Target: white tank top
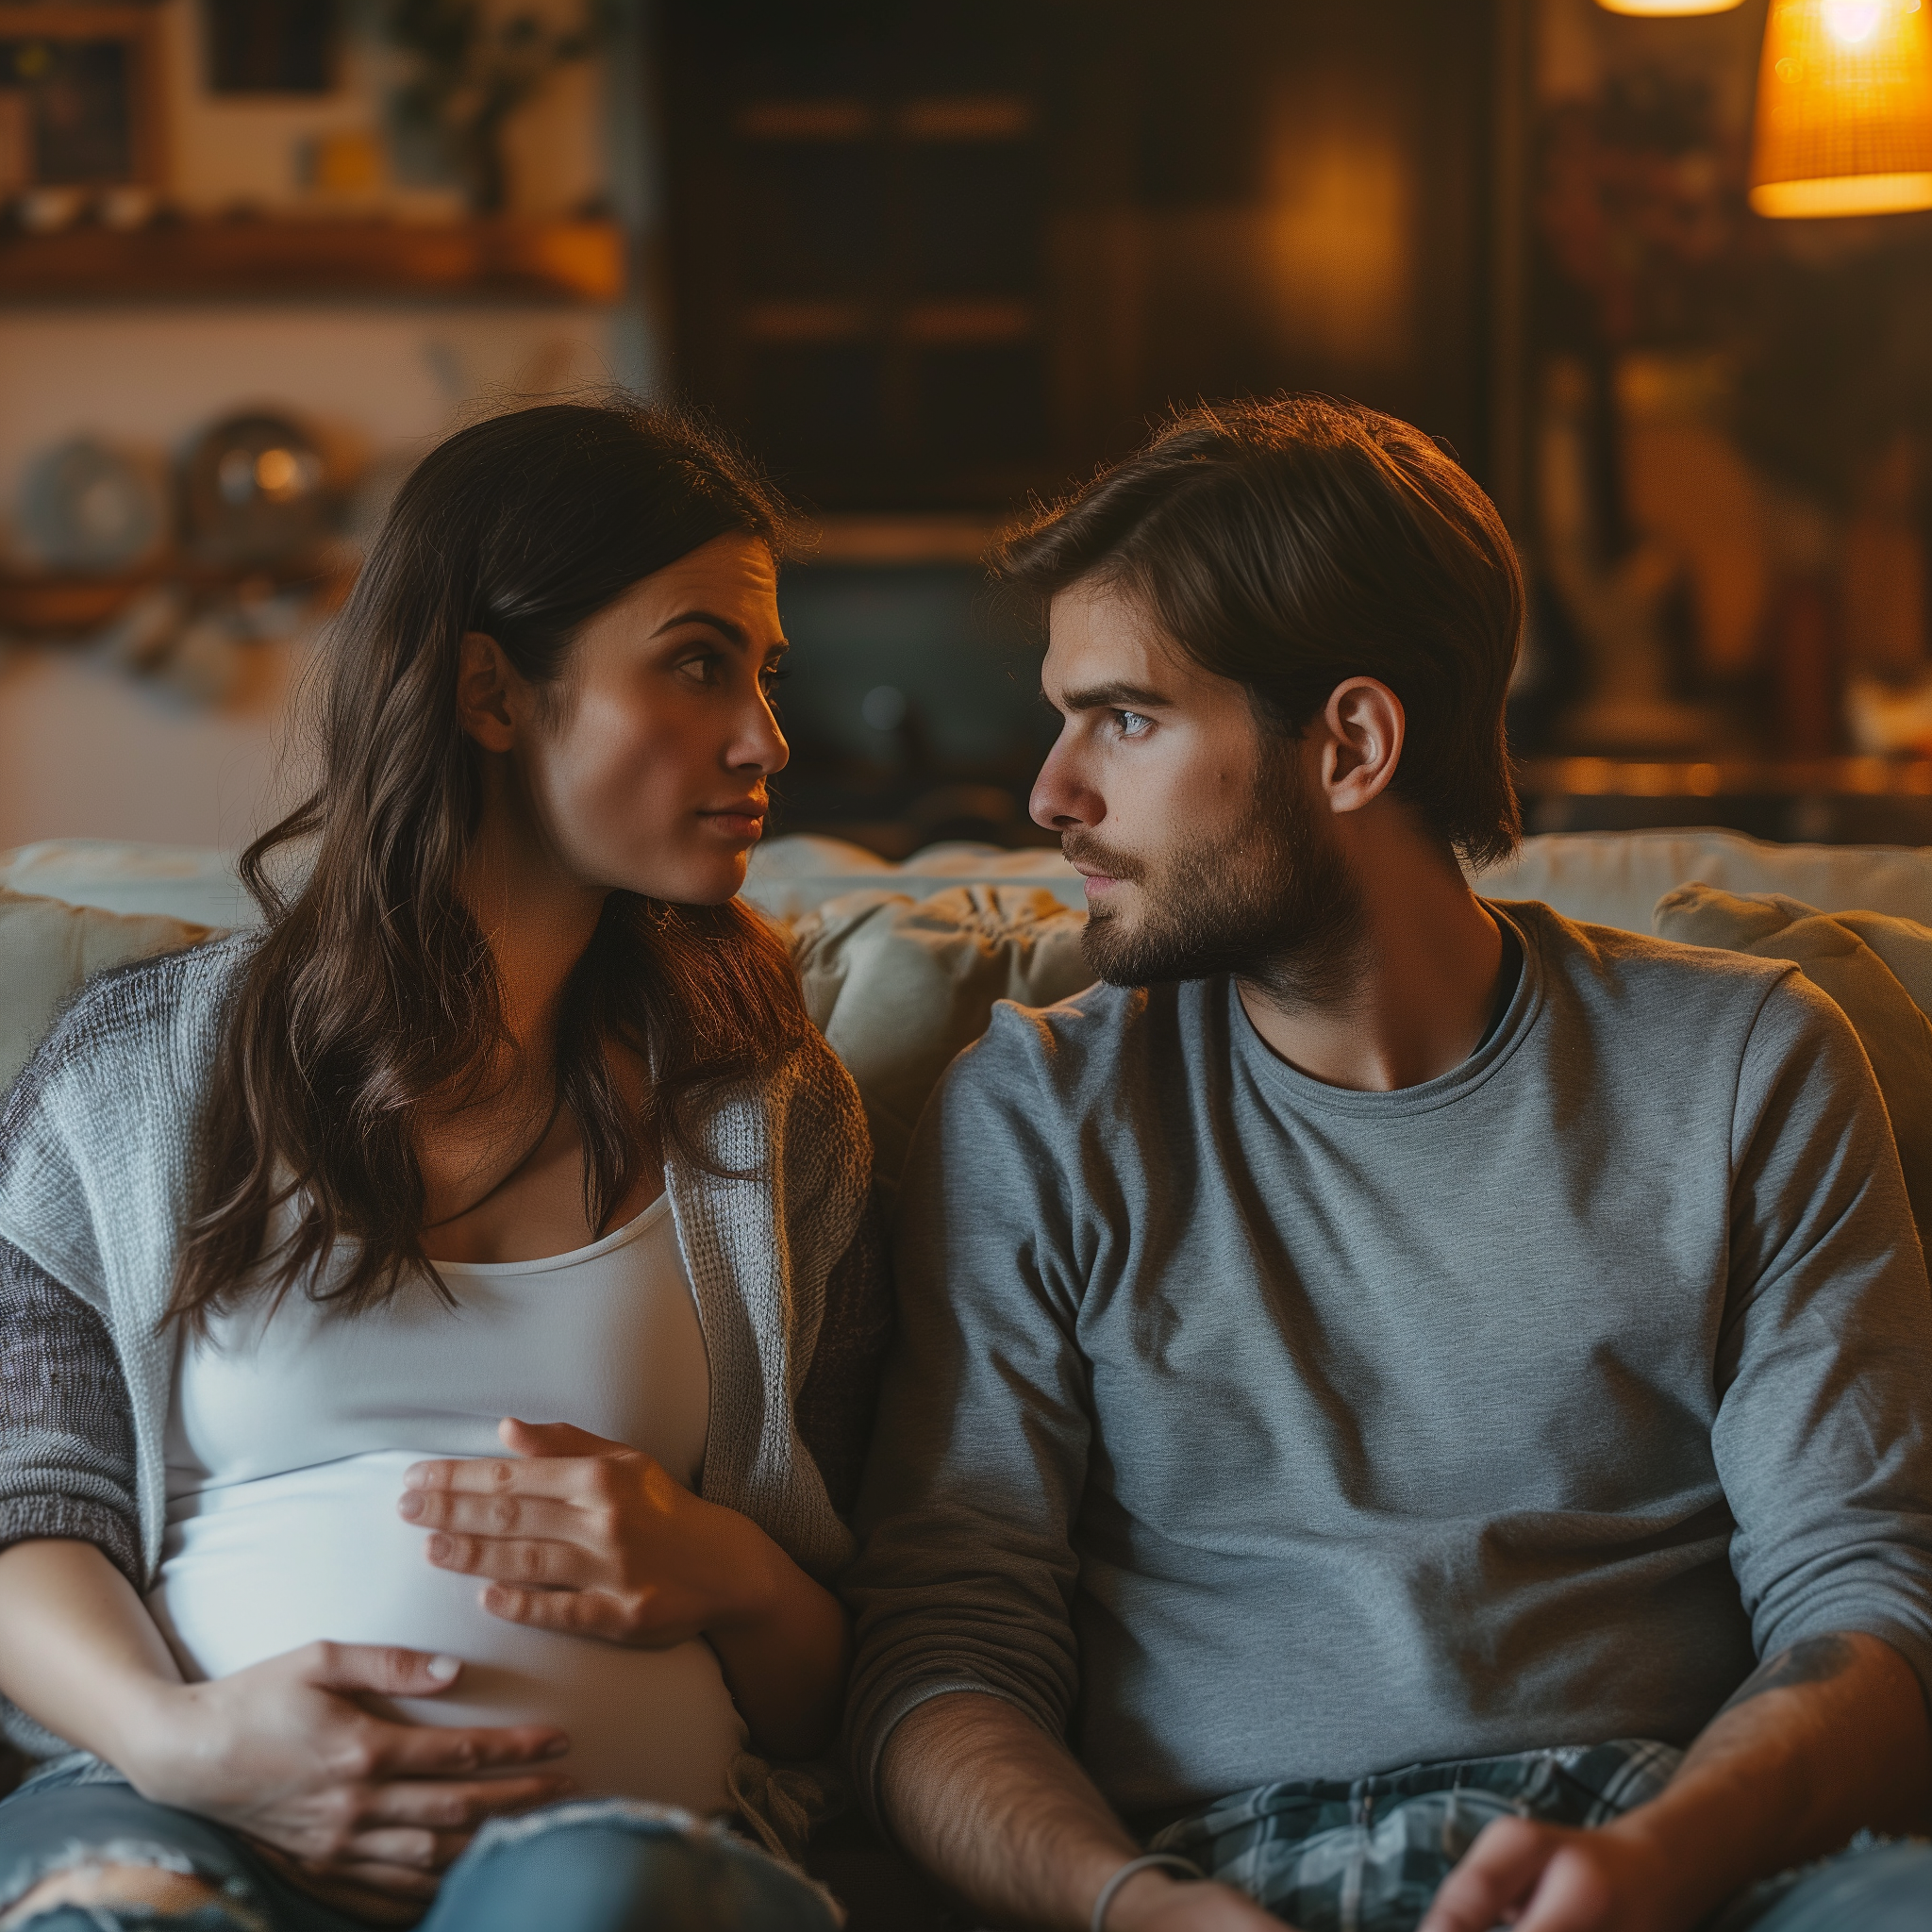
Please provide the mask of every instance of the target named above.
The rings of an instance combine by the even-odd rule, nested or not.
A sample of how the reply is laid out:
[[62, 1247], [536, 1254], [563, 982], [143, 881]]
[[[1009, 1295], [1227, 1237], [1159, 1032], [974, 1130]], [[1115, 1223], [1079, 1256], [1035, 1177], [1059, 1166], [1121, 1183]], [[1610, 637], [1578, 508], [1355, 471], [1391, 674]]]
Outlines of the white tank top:
[[704, 1339], [666, 1195], [596, 1244], [559, 1257], [512, 1264], [435, 1264], [456, 1307], [413, 1278], [382, 1308], [348, 1317], [293, 1292], [271, 1315], [260, 1298], [215, 1320], [206, 1340], [185, 1341], [177, 1363], [168, 1435], [168, 1526], [159, 1578], [147, 1603], [191, 1677], [218, 1677], [315, 1640], [401, 1645], [456, 1656], [469, 1666], [450, 1694], [401, 1703], [409, 1718], [434, 1724], [558, 1723], [574, 1740], [562, 1767], [587, 1790], [642, 1797], [708, 1812], [727, 1808], [725, 1772], [746, 1739], [713, 1652], [702, 1640], [654, 1652], [531, 1629], [491, 1617], [480, 1607], [481, 1580], [432, 1568], [423, 1553], [425, 1534], [395, 1513], [406, 1468], [424, 1457], [503, 1457], [498, 1421], [566, 1422], [650, 1454], [692, 1489], [703, 1465], [710, 1389]]

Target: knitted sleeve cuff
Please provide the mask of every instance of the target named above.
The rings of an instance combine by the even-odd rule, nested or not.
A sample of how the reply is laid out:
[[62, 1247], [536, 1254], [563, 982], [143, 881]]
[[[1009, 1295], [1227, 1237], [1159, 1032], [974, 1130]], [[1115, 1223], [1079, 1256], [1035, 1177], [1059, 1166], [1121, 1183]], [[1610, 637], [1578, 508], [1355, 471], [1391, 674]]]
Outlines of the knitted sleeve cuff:
[[139, 1525], [132, 1513], [103, 1502], [56, 1493], [0, 1500], [0, 1550], [33, 1540], [59, 1540], [88, 1542], [99, 1548], [138, 1591], [142, 1587], [142, 1568]]

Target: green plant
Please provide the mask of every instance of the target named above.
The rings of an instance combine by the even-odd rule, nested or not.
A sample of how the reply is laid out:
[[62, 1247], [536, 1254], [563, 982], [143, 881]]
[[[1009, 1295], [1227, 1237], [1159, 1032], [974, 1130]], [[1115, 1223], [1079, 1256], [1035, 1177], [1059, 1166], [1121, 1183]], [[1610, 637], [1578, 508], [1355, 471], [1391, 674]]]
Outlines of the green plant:
[[396, 108], [404, 123], [433, 132], [446, 144], [466, 183], [473, 208], [480, 214], [495, 214], [506, 206], [507, 187], [502, 134], [508, 117], [534, 96], [559, 67], [590, 57], [607, 39], [611, 25], [612, 0], [584, 0], [573, 21], [561, 25], [544, 9], [493, 6], [488, 0], [391, 0], [386, 16], [391, 42], [417, 57], [417, 74], [397, 94]]

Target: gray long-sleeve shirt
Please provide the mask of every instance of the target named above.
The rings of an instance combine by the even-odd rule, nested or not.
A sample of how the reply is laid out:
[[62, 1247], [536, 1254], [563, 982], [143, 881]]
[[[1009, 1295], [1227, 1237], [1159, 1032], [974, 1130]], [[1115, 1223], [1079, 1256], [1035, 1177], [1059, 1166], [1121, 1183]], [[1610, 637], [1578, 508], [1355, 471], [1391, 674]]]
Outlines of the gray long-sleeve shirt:
[[898, 1257], [902, 1324], [861, 1506], [862, 1552], [848, 1578], [861, 1628], [852, 1719], [860, 1767], [872, 1778], [891, 1727], [924, 1697], [962, 1687], [1004, 1695], [1070, 1743], [1108, 1797], [1129, 1816], [1194, 1805], [1262, 1782], [1625, 1736], [1688, 1740], [1762, 1656], [1812, 1633], [1864, 1630], [1892, 1642], [1932, 1689], [1932, 1298], [1881, 1102], [1860, 1045], [1838, 1008], [1788, 966], [1574, 925], [1541, 905], [1514, 905], [1525, 959], [1514, 998], [1489, 1041], [1447, 1075], [1397, 1092], [1343, 1091], [1304, 1077], [1266, 1049], [1224, 978], [1133, 993], [1102, 988], [1041, 1012], [1003, 1006], [927, 1108], [905, 1177]]

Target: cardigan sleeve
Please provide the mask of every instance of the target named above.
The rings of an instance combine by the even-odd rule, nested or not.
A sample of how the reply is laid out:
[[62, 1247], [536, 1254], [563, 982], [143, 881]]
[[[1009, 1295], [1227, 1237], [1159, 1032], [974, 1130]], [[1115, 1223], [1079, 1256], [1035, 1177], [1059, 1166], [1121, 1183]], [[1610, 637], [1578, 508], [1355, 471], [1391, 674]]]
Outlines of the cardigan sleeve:
[[0, 1238], [0, 1550], [28, 1540], [58, 1539], [92, 1542], [139, 1588], [142, 1580], [142, 1545], [135, 1489], [135, 1447], [130, 1398], [103, 1318], [11, 1243]]
[[894, 1324], [884, 1235], [884, 1214], [874, 1191], [850, 1244], [827, 1276], [824, 1313], [811, 1363], [795, 1402], [794, 1413], [799, 1435], [818, 1468], [834, 1508], [846, 1519], [854, 1506], [871, 1436], [884, 1360]]

